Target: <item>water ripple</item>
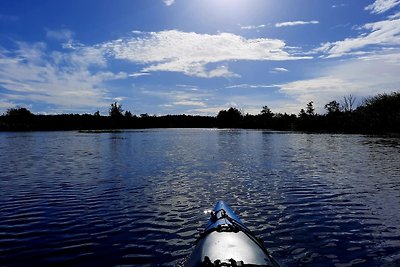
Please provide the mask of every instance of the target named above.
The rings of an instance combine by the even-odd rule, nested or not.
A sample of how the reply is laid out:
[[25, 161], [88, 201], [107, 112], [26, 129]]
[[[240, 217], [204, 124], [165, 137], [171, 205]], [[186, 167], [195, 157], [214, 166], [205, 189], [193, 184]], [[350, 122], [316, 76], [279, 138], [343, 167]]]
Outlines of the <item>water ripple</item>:
[[209, 217], [203, 211], [211, 209], [217, 200], [224, 199], [235, 209], [243, 220], [264, 242], [275, 257], [287, 266], [395, 266], [400, 264], [400, 214], [396, 208], [400, 205], [399, 140], [359, 136], [291, 134], [258, 131], [230, 130], [179, 129], [165, 130], [131, 131], [117, 133], [90, 134], [71, 132], [41, 133], [0, 133], [0, 150], [8, 152], [0, 155], [0, 257], [0, 266], [24, 266], [28, 265], [49, 266], [172, 266], [180, 263], [191, 251], [193, 243]]

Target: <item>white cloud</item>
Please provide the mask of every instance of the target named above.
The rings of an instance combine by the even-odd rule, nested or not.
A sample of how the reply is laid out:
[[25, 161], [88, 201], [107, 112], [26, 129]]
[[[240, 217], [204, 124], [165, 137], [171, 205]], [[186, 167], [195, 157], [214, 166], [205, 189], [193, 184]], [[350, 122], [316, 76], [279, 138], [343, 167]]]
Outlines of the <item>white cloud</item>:
[[107, 91], [103, 83], [110, 80], [119, 79], [127, 77], [126, 73], [113, 73], [106, 71], [90, 71], [90, 67], [102, 68], [106, 66], [105, 60], [100, 51], [89, 47], [67, 53], [48, 51], [45, 44], [41, 43], [30, 44], [19, 42], [17, 51], [12, 51], [0, 50], [0, 85], [7, 90], [6, 93], [2, 93], [2, 97], [11, 102], [18, 101], [26, 101], [26, 100], [51, 104], [63, 107], [74, 107], [78, 108], [87, 107], [101, 107], [109, 105], [103, 100], [107, 98]]
[[163, 0], [163, 1], [166, 6], [170, 6], [174, 4], [175, 2], [175, 0]]
[[275, 68], [271, 71], [274, 73], [285, 72], [289, 72], [289, 70], [285, 68], [279, 67]]
[[344, 40], [331, 43], [325, 43], [318, 49], [315, 51], [324, 52], [329, 57], [338, 57], [353, 53], [358, 50], [368, 47], [373, 46], [377, 47], [386, 46], [400, 46], [400, 19], [394, 19], [392, 20], [388, 20], [380, 21], [372, 23], [365, 24], [361, 29], [367, 30], [368, 32], [362, 34], [355, 38], [348, 38]]
[[132, 77], [134, 77], [135, 78], [143, 76], [147, 76], [151, 74], [147, 72], [139, 72], [137, 73], [132, 73], [127, 76]]
[[247, 39], [237, 35], [229, 33], [221, 33], [216, 35], [204, 34], [199, 34], [192, 32], [183, 32], [175, 30], [153, 32], [139, 37], [122, 39], [117, 40], [103, 44], [102, 48], [117, 59], [127, 60], [144, 65], [142, 72], [167, 71], [174, 72], [181, 72], [189, 76], [208, 78], [219, 77], [238, 77], [238, 75], [230, 71], [227, 67], [223, 65], [209, 69], [207, 64], [214, 63], [220, 63], [229, 61], [244, 60], [264, 61], [269, 60], [275, 61], [304, 59], [309, 57], [297, 57], [290, 54], [286, 51], [286, 44], [282, 40], [262, 38], [252, 39]]
[[206, 107], [207, 105], [206, 103], [199, 101], [186, 100], [183, 100], [174, 102], [173, 103], [172, 107], [173, 106], [193, 106]]
[[239, 28], [246, 30], [252, 30], [257, 29], [264, 28], [267, 26], [263, 24], [260, 25], [250, 25], [242, 26]]
[[236, 84], [238, 85], [233, 85], [225, 87], [226, 88], [276, 88], [278, 85], [259, 84]]
[[315, 24], [319, 24], [319, 21], [314, 20], [312, 21], [293, 21], [277, 23], [276, 22], [275, 27], [281, 27], [296, 26], [300, 25]]
[[400, 0], [376, 0], [375, 2], [369, 5], [365, 8], [365, 10], [369, 10], [372, 12], [370, 13], [378, 14], [383, 13], [391, 9], [400, 4]]
[[386, 51], [383, 53], [340, 62], [334, 67], [326, 69], [316, 77], [312, 79], [302, 80], [281, 84], [279, 89], [286, 94], [292, 96], [299, 107], [303, 106], [310, 101], [314, 101], [314, 103], [319, 109], [320, 113], [323, 109], [323, 105], [332, 100], [341, 100], [343, 96], [350, 94], [357, 96], [360, 100], [364, 97], [370, 96], [386, 92], [394, 91], [399, 89], [400, 79], [398, 72], [400, 68], [400, 50]]

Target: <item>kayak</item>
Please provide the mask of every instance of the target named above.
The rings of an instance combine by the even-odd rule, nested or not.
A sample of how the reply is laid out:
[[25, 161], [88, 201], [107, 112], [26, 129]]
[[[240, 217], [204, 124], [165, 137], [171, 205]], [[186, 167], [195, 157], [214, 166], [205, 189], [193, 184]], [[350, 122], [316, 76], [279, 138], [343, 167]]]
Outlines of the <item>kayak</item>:
[[272, 257], [264, 246], [261, 240], [256, 238], [252, 232], [248, 229], [230, 207], [223, 201], [218, 201], [204, 230], [200, 235], [192, 252], [185, 265], [187, 267], [210, 266], [264, 266], [279, 267], [279, 265]]

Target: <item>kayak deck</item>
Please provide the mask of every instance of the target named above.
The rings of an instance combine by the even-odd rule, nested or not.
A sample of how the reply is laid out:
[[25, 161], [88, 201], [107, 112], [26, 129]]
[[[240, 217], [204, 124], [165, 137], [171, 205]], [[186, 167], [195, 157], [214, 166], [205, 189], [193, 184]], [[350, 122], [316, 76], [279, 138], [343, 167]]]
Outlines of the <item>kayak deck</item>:
[[210, 219], [204, 231], [201, 235], [189, 259], [186, 263], [186, 267], [203, 266], [273, 266], [271, 267], [279, 266], [273, 258], [269, 254], [262, 244], [242, 222], [238, 216], [233, 211], [225, 202], [219, 201], [212, 212]]

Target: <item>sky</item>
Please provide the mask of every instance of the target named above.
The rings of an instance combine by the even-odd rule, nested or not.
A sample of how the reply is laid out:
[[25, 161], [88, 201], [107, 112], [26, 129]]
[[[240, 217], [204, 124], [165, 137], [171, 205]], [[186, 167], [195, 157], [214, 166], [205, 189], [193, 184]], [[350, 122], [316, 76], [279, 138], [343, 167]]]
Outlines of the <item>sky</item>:
[[344, 96], [354, 95], [359, 103], [367, 97], [400, 90], [400, 0], [145, 0], [0, 0], [0, 114], [13, 107], [25, 107], [37, 114], [93, 113], [97, 111], [106, 116], [111, 103], [115, 101], [134, 114], [164, 115], [169, 114], [207, 115], [216, 116], [220, 110], [236, 107], [244, 113], [259, 114], [263, 106], [267, 106], [274, 112], [296, 114], [312, 100], [318, 113], [324, 113], [324, 105], [333, 100], [340, 102]]

